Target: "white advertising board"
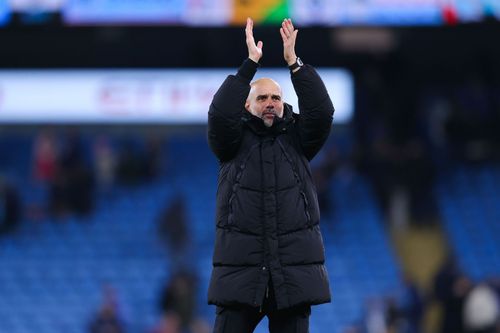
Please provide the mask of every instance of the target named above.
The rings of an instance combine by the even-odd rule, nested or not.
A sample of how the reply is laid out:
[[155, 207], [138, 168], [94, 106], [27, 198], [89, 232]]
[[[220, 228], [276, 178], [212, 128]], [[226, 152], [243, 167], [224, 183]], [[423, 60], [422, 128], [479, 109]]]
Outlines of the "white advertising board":
[[[153, 70], [12, 70], [0, 71], [0, 123], [145, 123], [202, 124], [207, 122], [207, 111], [213, 96], [228, 74], [232, 74], [235, 70], [227, 69], [191, 69]], [[323, 79], [336, 108], [335, 122], [344, 123], [351, 119], [354, 108], [353, 80], [351, 74], [344, 70], [323, 68], [318, 70]], [[297, 100], [287, 69], [258, 70], [256, 77], [272, 77], [282, 86], [284, 101], [294, 106], [294, 111], [298, 113]]]

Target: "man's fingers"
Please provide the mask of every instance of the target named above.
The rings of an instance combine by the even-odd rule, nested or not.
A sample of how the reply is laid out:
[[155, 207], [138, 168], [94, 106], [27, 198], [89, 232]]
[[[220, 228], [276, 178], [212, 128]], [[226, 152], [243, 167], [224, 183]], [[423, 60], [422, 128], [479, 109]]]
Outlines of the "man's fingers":
[[248, 17], [246, 23], [246, 29], [251, 30], [252, 30], [253, 26], [253, 22], [251, 18]]
[[[295, 31], [295, 30], [292, 23], [291, 24], [291, 19], [284, 19], [282, 23], [282, 28], [284, 36], [288, 39], [289, 38], [293, 38], [296, 36]], [[280, 31], [281, 33], [281, 28]], [[283, 38], [283, 35], [282, 36]]]
[[252, 20], [249, 18], [247, 18], [247, 25], [245, 29], [245, 32], [248, 38], [249, 35], [252, 35]]
[[286, 21], [285, 19], [282, 23], [282, 28], [284, 33], [286, 37], [289, 37], [290, 35], [290, 33], [287, 26]]
[[250, 38], [254, 39], [253, 38], [253, 21], [249, 18], [247, 18], [247, 22], [245, 31], [247, 39]]
[[289, 18], [287, 21], [286, 19], [286, 27], [290, 35], [292, 35], [294, 31], [293, 24], [292, 26], [291, 22]]
[[283, 22], [283, 26], [284, 27], [280, 28], [280, 34], [284, 43], [285, 43], [290, 40], [295, 40], [298, 32], [298, 30], [290, 30], [286, 27], [285, 26], [285, 22]]
[[282, 38], [284, 43], [286, 42], [287, 38], [287, 37], [285, 33], [283, 28], [280, 28], [280, 34]]

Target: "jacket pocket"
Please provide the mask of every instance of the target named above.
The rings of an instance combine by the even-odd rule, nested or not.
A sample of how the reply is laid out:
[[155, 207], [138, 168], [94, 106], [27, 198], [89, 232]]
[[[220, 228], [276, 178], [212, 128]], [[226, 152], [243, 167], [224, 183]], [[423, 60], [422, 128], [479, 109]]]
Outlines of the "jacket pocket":
[[309, 202], [305, 193], [303, 192], [305, 191], [300, 191], [301, 196], [303, 200], [304, 206], [304, 212], [306, 219], [306, 223], [308, 227], [311, 227], [311, 216], [309, 212]]

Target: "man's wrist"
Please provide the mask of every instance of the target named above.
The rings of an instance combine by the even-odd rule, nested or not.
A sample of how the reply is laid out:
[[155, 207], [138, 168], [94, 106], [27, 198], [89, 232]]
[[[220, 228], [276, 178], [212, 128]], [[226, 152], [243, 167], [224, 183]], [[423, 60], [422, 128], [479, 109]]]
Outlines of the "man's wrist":
[[297, 71], [304, 65], [302, 61], [299, 57], [296, 57], [295, 61], [292, 62], [288, 67], [291, 72], [294, 73]]
[[247, 57], [254, 62], [258, 64], [260, 59], [260, 58], [255, 57], [251, 56]]
[[295, 57], [287, 61], [287, 66], [289, 66], [293, 65], [296, 61], [297, 57]]

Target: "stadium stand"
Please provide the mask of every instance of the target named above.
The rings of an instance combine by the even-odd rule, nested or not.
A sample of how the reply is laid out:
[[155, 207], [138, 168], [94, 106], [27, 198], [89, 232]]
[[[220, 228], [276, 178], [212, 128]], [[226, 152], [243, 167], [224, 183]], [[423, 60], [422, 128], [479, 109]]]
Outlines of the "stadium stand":
[[[213, 308], [205, 305], [211, 263], [217, 163], [208, 148], [203, 136], [187, 137], [180, 136], [170, 139], [165, 149], [168, 153], [168, 172], [152, 182], [133, 188], [115, 187], [111, 198], [99, 197], [94, 214], [84, 218], [70, 216], [58, 221], [25, 219], [17, 232], [0, 239], [0, 332], [20, 333], [36, 331], [41, 332], [86, 332], [91, 317], [100, 304], [103, 284], [110, 284], [116, 289], [120, 307], [127, 326], [127, 332], [146, 332], [157, 322], [159, 314], [157, 308], [160, 289], [173, 270], [157, 237], [155, 221], [161, 208], [180, 190], [187, 199], [193, 255], [191, 266], [199, 274], [198, 309], [201, 315], [211, 321], [214, 315]], [[336, 174], [331, 182], [333, 214], [323, 220], [327, 265], [332, 283], [333, 303], [314, 307], [310, 331], [339, 333], [347, 326], [362, 321], [367, 300], [391, 296], [400, 284], [399, 269], [382, 224], [382, 218], [366, 180], [355, 173], [346, 178]], [[39, 203], [47, 199], [44, 187], [34, 185], [29, 176], [31, 137], [10, 137], [1, 139], [2, 170], [20, 191], [24, 203]], [[255, 332], [264, 332], [267, 324], [263, 321]]]

